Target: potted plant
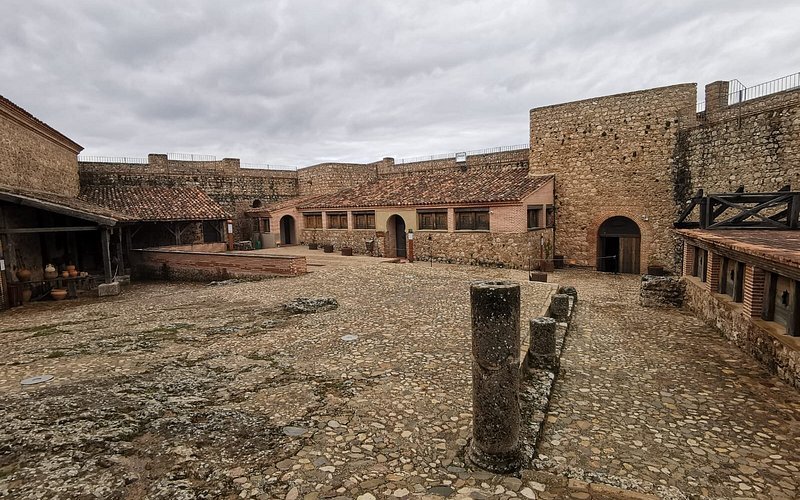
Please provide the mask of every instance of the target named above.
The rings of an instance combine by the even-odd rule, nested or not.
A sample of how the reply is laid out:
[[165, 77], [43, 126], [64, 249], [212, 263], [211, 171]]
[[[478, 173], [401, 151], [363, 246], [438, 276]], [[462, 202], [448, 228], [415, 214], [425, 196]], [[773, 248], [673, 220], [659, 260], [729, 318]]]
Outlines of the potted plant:
[[352, 247], [351, 247], [346, 246], [341, 248], [341, 254], [344, 256], [351, 256], [353, 255], [353, 251]]
[[312, 235], [311, 242], [309, 242], [308, 246], [309, 250], [316, 250], [318, 249], [318, 245], [316, 241], [316, 237], [317, 235], [315, 230], [312, 230], [311, 235]]
[[323, 244], [323, 249], [324, 253], [333, 253], [334, 246], [332, 245], [334, 244]]

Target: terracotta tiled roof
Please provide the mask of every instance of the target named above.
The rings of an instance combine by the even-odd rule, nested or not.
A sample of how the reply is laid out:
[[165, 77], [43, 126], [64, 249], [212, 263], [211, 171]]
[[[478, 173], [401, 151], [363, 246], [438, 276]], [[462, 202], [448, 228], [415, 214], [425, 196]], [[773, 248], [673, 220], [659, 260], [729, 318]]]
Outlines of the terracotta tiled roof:
[[125, 214], [131, 219], [137, 221], [174, 221], [197, 220], [214, 220], [227, 219], [228, 216], [221, 206], [214, 201], [203, 191], [197, 187], [109, 186], [88, 186], [81, 189], [80, 198]]
[[682, 235], [700, 241], [745, 254], [751, 255], [796, 268], [800, 268], [800, 230], [776, 230], [762, 229], [748, 230], [728, 230], [730, 229], [718, 230], [682, 229], [676, 231]]
[[553, 176], [547, 175], [528, 177], [528, 168], [471, 168], [466, 171], [451, 169], [435, 175], [418, 175], [387, 178], [362, 184], [350, 189], [327, 195], [319, 196], [298, 204], [299, 209], [324, 208], [401, 206], [512, 202], [521, 200], [546, 184]]
[[295, 207], [301, 204], [305, 204], [328, 195], [310, 195], [312, 196], [295, 197], [271, 203], [258, 208], [251, 208], [244, 211], [248, 214], [254, 216], [269, 217], [271, 213], [286, 209]]
[[113, 225], [117, 222], [128, 220], [128, 217], [124, 214], [79, 198], [58, 195], [46, 192], [18, 188], [0, 185], [0, 197], [9, 202], [25, 205], [44, 210], [51, 209], [56, 212], [63, 213], [76, 217], [92, 220], [101, 224]]

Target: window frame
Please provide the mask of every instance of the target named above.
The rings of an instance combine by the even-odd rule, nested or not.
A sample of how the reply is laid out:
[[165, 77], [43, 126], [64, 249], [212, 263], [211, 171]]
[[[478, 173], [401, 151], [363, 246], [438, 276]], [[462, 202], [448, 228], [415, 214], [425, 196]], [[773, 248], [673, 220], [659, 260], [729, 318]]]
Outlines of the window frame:
[[[326, 212], [327, 229], [334, 230], [348, 230], [348, 215], [346, 211], [334, 211], [332, 212]], [[342, 227], [342, 221], [344, 221], [344, 227]], [[336, 222], [332, 224], [335, 220]]]
[[[425, 231], [449, 231], [448, 209], [417, 209], [417, 224], [418, 230]], [[424, 220], [427, 216], [431, 216], [433, 223], [433, 227], [425, 227]], [[440, 227], [441, 217], [443, 214], [444, 227]]]
[[[323, 223], [322, 212], [303, 212], [303, 223], [305, 229], [310, 229], [319, 230], [323, 229]], [[309, 225], [310, 218], [318, 219], [320, 225]]]
[[[458, 208], [454, 209], [455, 221], [455, 231], [486, 232], [490, 232], [491, 228], [490, 216], [491, 212], [490, 207], [476, 207], [472, 208]], [[472, 222], [469, 227], [461, 227], [462, 216], [471, 215]], [[478, 214], [485, 215], [486, 227], [479, 227], [478, 220]]]
[[[353, 223], [353, 230], [376, 230], [375, 211], [373, 210], [371, 211], [352, 211]], [[366, 224], [363, 225], [366, 227], [360, 227], [360, 223], [365, 216], [366, 218]]]
[[[546, 227], [541, 223], [545, 221], [543, 221], [542, 217], [545, 207], [544, 205], [529, 205], [526, 212], [527, 220], [526, 222], [528, 230], [534, 230], [543, 229]], [[531, 223], [531, 212], [536, 212], [536, 225], [532, 226]]]

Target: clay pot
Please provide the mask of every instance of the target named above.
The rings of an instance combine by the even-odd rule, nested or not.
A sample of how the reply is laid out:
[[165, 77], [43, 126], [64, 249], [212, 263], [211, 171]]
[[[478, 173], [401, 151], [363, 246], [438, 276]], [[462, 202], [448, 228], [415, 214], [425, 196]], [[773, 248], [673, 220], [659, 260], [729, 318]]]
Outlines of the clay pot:
[[75, 265], [69, 265], [65, 268], [68, 272], [73, 271], [77, 270]]
[[19, 281], [24, 282], [29, 281], [31, 277], [31, 271], [26, 269], [19, 269], [16, 271], [16, 275]]
[[30, 288], [26, 288], [22, 290], [22, 299], [23, 303], [26, 303], [30, 301], [32, 296], [32, 291]]
[[69, 278], [69, 276], [70, 276], [68, 271], [64, 271], [61, 273], [61, 277], [64, 278]]
[[59, 301], [57, 300], [62, 300], [66, 298], [67, 296], [67, 290], [65, 289], [59, 288], [55, 288], [51, 290], [50, 294], [53, 299]]
[[48, 264], [45, 268], [44, 273], [44, 279], [49, 279], [47, 280], [55, 279], [58, 277], [58, 273], [55, 268], [52, 264]]
[[317, 250], [318, 246], [318, 244], [316, 243], [309, 243], [308, 246], [309, 250]]
[[323, 245], [323, 252], [326, 253], [332, 253], [334, 248], [332, 244], [325, 244], [327, 245]]
[[73, 268], [73, 269], [66, 271], [70, 274], [68, 275], [73, 278], [78, 276], [78, 271]]

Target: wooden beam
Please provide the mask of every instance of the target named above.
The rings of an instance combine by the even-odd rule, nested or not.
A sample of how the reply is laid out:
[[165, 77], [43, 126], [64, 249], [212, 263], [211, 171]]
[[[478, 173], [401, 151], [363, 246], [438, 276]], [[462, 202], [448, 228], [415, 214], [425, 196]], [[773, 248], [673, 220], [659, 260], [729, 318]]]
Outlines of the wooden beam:
[[102, 216], [93, 214], [77, 209], [72, 208], [53, 202], [38, 199], [24, 195], [2, 192], [0, 192], [0, 201], [4, 201], [9, 203], [23, 206], [27, 206], [41, 210], [58, 213], [104, 225], [112, 226], [116, 224], [117, 220], [111, 217]]
[[52, 227], [30, 228], [6, 228], [0, 229], [0, 233], [7, 234], [28, 234], [45, 233], [78, 232], [95, 231], [99, 230], [102, 226], [73, 226], [71, 227]]
[[110, 228], [103, 228], [101, 235], [102, 258], [103, 258], [105, 284], [110, 284], [112, 281], [112, 274], [110, 250]]

